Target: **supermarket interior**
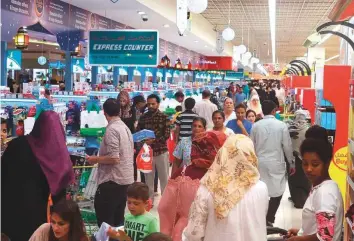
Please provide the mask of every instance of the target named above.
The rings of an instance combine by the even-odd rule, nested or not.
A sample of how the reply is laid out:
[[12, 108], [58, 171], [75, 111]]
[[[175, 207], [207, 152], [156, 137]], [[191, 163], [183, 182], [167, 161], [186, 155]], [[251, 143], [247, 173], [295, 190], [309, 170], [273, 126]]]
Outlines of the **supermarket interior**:
[[[0, 110], [1, 126], [1, 240], [22, 241], [76, 241], [80, 240], [175, 241], [224, 239], [242, 241], [279, 240], [328, 241], [354, 241], [354, 0], [40, 0], [1, 0]], [[76, 228], [76, 210], [85, 229]], [[318, 137], [320, 130], [325, 130], [325, 139]], [[148, 211], [138, 215], [139, 209]], [[310, 136], [310, 129], [317, 131]]]

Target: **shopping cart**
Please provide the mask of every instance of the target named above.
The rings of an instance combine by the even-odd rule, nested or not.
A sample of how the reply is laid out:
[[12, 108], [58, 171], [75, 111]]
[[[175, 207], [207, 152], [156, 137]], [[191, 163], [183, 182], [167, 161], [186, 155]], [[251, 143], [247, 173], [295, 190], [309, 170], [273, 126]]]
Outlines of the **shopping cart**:
[[282, 241], [287, 239], [284, 237], [288, 232], [286, 230], [275, 227], [267, 227], [267, 241]]
[[73, 165], [75, 177], [74, 182], [70, 185], [67, 191], [67, 197], [75, 201], [78, 205], [80, 209], [82, 217], [84, 221], [87, 234], [91, 235], [98, 230], [97, 222], [95, 213], [94, 208], [94, 196], [97, 189], [97, 167], [88, 165], [84, 157], [80, 156], [70, 156], [74, 166]]

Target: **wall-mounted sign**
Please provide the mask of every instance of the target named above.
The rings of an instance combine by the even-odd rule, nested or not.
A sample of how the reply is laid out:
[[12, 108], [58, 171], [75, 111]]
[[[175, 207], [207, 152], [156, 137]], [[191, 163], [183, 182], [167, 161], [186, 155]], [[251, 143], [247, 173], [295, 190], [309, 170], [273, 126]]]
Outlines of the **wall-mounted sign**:
[[158, 65], [159, 36], [158, 31], [154, 30], [116, 30], [112, 31], [106, 30], [93, 30], [89, 32], [89, 49], [88, 53], [89, 57], [89, 63], [92, 65], [129, 65], [152, 66]]
[[84, 73], [85, 67], [85, 62], [84, 58], [73, 58], [72, 61], [72, 72], [75, 73], [82, 73], [80, 74]]
[[65, 64], [58, 60], [58, 61], [53, 62], [49, 62], [49, 68], [56, 69], [64, 69], [66, 65], [67, 64]]
[[22, 54], [21, 50], [18, 50], [10, 49], [8, 50], [7, 51], [7, 69], [10, 70], [21, 70], [22, 58]]
[[199, 66], [201, 69], [210, 70], [232, 70], [233, 64], [232, 66], [233, 60], [232, 62], [232, 57], [224, 56], [206, 56], [206, 57], [198, 62]]
[[45, 56], [40, 56], [40, 58], [39, 56], [37, 60], [39, 65], [45, 65], [47, 62], [47, 60]]
[[243, 72], [227, 71], [225, 76], [225, 80], [239, 80], [244, 78], [244, 72], [242, 71]]

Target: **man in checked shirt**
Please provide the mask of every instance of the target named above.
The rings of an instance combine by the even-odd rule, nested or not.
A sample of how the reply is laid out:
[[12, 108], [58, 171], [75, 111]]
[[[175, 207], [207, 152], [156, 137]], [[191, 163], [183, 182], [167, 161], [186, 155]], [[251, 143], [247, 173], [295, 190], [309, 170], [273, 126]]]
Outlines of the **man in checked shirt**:
[[148, 112], [143, 114], [140, 118], [138, 124], [137, 130], [141, 130], [145, 129], [154, 131], [155, 135], [155, 139], [146, 140], [146, 144], [150, 145], [153, 150], [153, 170], [151, 173], [145, 174], [146, 185], [147, 184], [149, 188], [149, 196], [153, 201], [154, 187], [154, 183], [155, 171], [157, 170], [160, 182], [161, 191], [161, 195], [162, 194], [167, 184], [169, 176], [169, 156], [167, 146], [167, 141], [170, 136], [170, 123], [168, 117], [163, 113], [159, 109], [160, 99], [157, 95], [153, 94], [148, 96], [147, 101]]

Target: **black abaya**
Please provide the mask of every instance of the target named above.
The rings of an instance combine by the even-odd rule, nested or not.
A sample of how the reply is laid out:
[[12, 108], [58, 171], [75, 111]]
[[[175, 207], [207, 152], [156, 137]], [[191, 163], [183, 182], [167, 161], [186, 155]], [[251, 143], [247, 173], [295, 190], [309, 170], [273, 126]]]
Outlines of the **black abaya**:
[[289, 177], [288, 181], [289, 189], [292, 201], [293, 201], [295, 208], [302, 209], [308, 197], [311, 190], [312, 185], [311, 183], [306, 176], [303, 170], [302, 165], [302, 160], [298, 157], [296, 155], [295, 161], [296, 171], [294, 175], [290, 176]]
[[[47, 180], [31, 149], [26, 137], [18, 137], [10, 142], [2, 157], [1, 164], [1, 188], [2, 193], [1, 200], [1, 232], [7, 235], [13, 241], [24, 241], [28, 240], [36, 229], [42, 224], [47, 222], [47, 209], [48, 199], [50, 192]], [[53, 197], [53, 203], [65, 196], [65, 190], [59, 195]]]

